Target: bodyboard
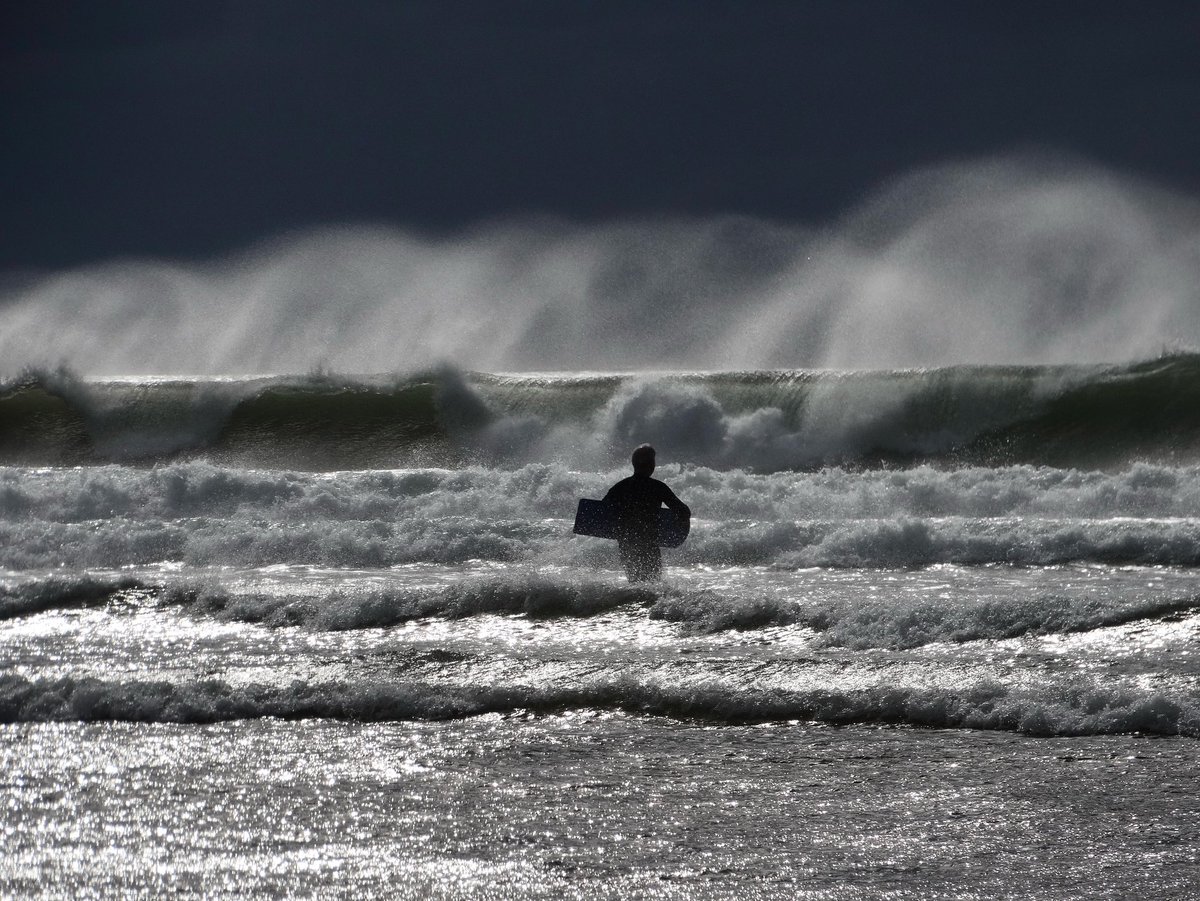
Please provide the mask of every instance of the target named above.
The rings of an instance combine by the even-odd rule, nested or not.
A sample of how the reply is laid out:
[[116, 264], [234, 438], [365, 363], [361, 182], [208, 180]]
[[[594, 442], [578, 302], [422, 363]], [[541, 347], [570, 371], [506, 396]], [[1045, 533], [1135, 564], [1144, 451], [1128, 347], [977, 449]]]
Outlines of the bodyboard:
[[[618, 518], [615, 507], [603, 501], [585, 498], [579, 501], [573, 529], [574, 534], [610, 539], [617, 539]], [[690, 529], [690, 518], [680, 516], [669, 509], [660, 509], [659, 514], [659, 531], [658, 542], [659, 546], [671, 548], [680, 546], [688, 536]]]

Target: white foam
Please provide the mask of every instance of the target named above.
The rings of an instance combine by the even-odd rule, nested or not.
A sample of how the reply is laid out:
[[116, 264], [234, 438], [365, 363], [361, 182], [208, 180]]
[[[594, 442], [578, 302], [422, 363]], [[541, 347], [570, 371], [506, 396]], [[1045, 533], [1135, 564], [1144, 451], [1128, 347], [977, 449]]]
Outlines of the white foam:
[[[105, 569], [171, 560], [197, 564], [253, 565], [303, 563], [349, 566], [383, 566], [412, 562], [459, 562], [472, 559], [587, 563], [612, 550], [607, 543], [569, 535], [577, 498], [599, 495], [625, 472], [581, 473], [555, 463], [509, 469], [417, 470], [321, 474], [236, 470], [197, 462], [142, 469], [114, 466], [71, 469], [0, 468], [0, 566], [33, 569], [64, 565]], [[852, 472], [838, 469], [763, 475], [666, 466], [659, 472], [695, 511], [692, 537], [669, 558], [682, 563], [739, 563], [788, 567], [920, 566], [935, 563], [1006, 563], [1040, 565], [1075, 561], [1191, 565], [1200, 564], [1200, 470], [1139, 464], [1119, 473], [1091, 473], [1030, 467]]]

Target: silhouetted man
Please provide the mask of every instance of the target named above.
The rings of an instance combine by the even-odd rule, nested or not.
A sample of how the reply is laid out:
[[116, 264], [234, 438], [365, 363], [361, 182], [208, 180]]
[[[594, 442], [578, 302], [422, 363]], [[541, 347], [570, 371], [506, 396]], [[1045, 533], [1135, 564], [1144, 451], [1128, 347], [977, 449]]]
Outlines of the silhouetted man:
[[656, 465], [654, 448], [646, 443], [634, 450], [632, 457], [634, 474], [613, 485], [604, 497], [604, 501], [615, 506], [618, 512], [618, 524], [617, 538], [620, 557], [630, 583], [660, 579], [662, 567], [658, 530], [659, 509], [664, 505], [680, 516], [690, 518], [690, 508], [680, 500], [666, 484], [651, 477]]

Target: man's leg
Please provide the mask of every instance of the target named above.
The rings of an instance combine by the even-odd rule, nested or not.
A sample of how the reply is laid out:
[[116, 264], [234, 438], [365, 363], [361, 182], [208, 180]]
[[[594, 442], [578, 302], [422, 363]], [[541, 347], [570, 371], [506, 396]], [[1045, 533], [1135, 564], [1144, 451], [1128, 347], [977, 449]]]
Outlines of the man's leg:
[[618, 545], [621, 561], [625, 569], [629, 583], [638, 582], [653, 581], [661, 578], [661, 552], [657, 545], [649, 545], [637, 542], [619, 540]]

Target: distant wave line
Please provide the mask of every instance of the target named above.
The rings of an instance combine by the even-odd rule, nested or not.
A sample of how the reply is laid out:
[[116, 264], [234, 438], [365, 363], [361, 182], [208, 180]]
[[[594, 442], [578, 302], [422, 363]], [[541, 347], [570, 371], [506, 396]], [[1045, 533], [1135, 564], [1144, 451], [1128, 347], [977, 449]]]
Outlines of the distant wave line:
[[112, 462], [141, 464], [197, 459], [238, 466], [322, 470], [473, 465], [512, 467], [544, 460], [608, 470], [623, 461], [630, 447], [645, 441], [660, 445], [673, 461], [760, 472], [813, 470], [829, 466], [869, 468], [934, 464], [958, 466], [1032, 464], [1089, 469], [1123, 467], [1137, 460], [1183, 464], [1200, 460], [1200, 354], [1175, 354], [1132, 364], [1075, 366], [963, 366], [924, 370], [835, 371], [787, 370], [637, 374], [495, 374], [464, 372], [447, 366], [408, 375], [344, 376], [331, 373], [237, 379], [84, 379], [63, 371], [31, 371], [0, 386], [0, 465], [73, 465]]

